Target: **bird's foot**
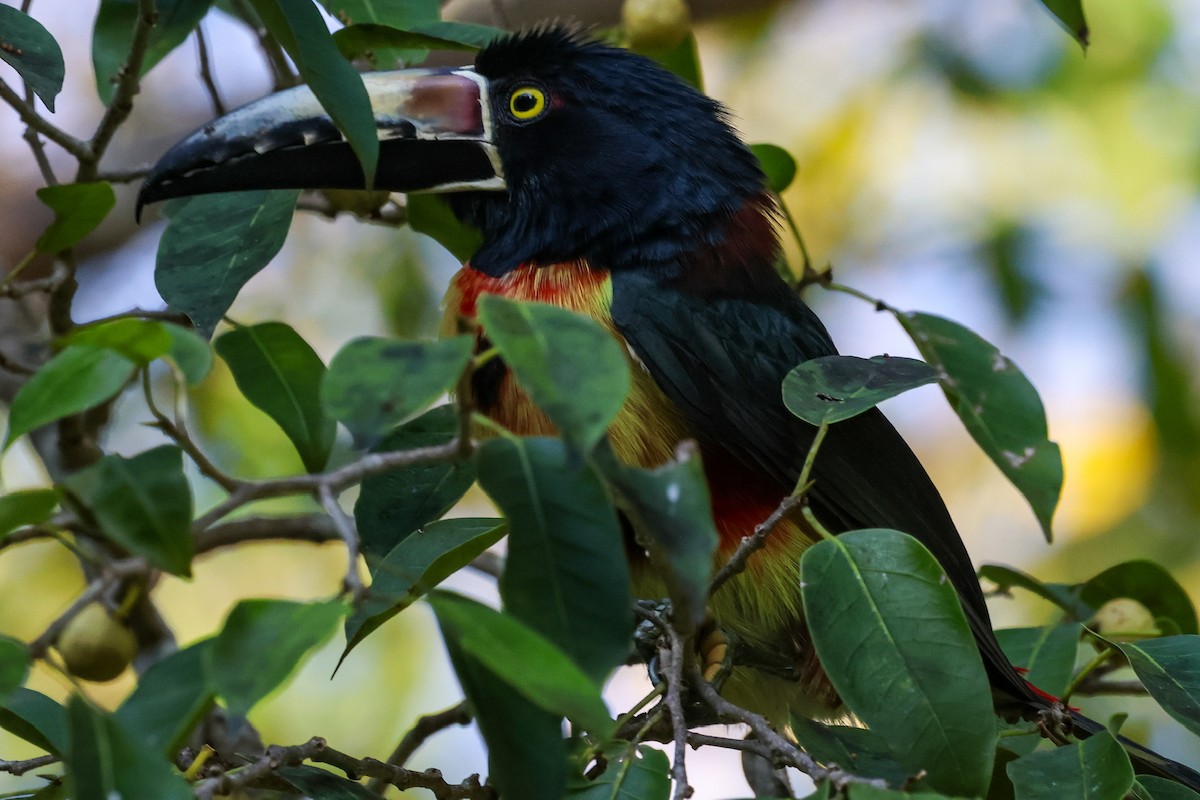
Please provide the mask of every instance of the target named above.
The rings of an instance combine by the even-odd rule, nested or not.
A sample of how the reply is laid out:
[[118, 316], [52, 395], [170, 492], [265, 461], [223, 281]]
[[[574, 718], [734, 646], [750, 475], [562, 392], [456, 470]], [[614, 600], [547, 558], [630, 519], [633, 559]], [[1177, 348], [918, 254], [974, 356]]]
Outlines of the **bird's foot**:
[[703, 628], [697, 647], [701, 672], [705, 680], [711, 684], [719, 691], [731, 672], [734, 665], [734, 655], [737, 649], [737, 638], [720, 628], [711, 622]]

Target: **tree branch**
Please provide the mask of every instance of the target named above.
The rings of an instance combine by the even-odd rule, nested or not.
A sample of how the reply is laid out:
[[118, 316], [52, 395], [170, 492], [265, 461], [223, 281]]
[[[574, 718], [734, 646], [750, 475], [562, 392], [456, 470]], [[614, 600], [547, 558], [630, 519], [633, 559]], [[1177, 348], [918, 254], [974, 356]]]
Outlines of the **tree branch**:
[[44, 767], [52, 764], [57, 763], [61, 760], [58, 756], [50, 755], [44, 755], [25, 760], [16, 761], [0, 760], [0, 772], [11, 774], [15, 776], [20, 776], [30, 771]]
[[0, 77], [0, 99], [15, 110], [26, 126], [59, 145], [77, 159], [83, 160], [92, 156], [92, 150], [88, 143], [65, 132], [45, 119]]
[[[387, 765], [402, 767], [421, 745], [434, 734], [454, 725], [463, 726], [471, 723], [472, 717], [467, 707], [466, 700], [452, 707], [439, 712], [419, 717], [412, 728], [406, 733], [386, 761]], [[383, 777], [374, 777], [367, 785], [368, 790], [381, 793], [387, 782]]]

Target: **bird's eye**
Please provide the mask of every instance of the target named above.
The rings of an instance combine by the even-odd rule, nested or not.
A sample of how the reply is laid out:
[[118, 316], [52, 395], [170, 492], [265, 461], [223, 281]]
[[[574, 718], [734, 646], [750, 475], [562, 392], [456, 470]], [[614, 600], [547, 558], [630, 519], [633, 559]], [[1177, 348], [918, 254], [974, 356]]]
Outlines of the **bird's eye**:
[[510, 112], [516, 120], [524, 122], [530, 121], [541, 115], [546, 109], [546, 95], [541, 89], [533, 86], [522, 86], [515, 89], [510, 96], [509, 105]]

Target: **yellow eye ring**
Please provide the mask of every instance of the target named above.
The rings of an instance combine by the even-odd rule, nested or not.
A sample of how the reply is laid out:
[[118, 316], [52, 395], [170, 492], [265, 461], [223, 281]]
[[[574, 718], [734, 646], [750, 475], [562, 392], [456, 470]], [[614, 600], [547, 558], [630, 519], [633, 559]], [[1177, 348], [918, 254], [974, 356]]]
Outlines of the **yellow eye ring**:
[[539, 87], [525, 85], [518, 87], [511, 93], [509, 101], [509, 110], [514, 119], [523, 122], [533, 120], [546, 111], [546, 95]]

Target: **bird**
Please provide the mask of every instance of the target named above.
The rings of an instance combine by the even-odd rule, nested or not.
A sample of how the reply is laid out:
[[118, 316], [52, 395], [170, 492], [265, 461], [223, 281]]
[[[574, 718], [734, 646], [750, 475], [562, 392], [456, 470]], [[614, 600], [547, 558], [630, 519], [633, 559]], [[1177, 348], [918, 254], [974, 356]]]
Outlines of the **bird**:
[[[503, 36], [478, 52], [473, 68], [399, 71], [364, 76], [382, 140], [375, 189], [442, 192], [457, 217], [481, 231], [482, 245], [451, 281], [446, 297], [444, 329], [474, 317], [483, 294], [550, 303], [593, 318], [627, 351], [633, 377], [630, 393], [608, 432], [614, 453], [626, 464], [653, 468], [670, 460], [683, 440], [694, 441], [701, 454], [719, 537], [717, 560], [727, 559], [747, 533], [769, 516], [795, 485], [817, 429], [788, 412], [779, 389], [786, 374], [801, 362], [838, 353], [824, 325], [775, 267], [782, 253], [776, 227], [779, 210], [756, 158], [737, 133], [726, 108], [647, 58], [555, 24]], [[1049, 709], [1055, 700], [1030, 685], [1004, 654], [995, 636], [975, 569], [940, 493], [904, 439], [878, 409], [830, 426], [812, 470], [808, 501], [815, 516], [833, 532], [886, 527], [911, 534], [934, 555], [957, 592], [989, 678], [998, 710], [1028, 714]], [[362, 173], [344, 140], [311, 94], [296, 89], [267, 98], [207, 125], [169, 151], [147, 176], [138, 204], [214, 191], [263, 188], [362, 188]], [[711, 620], [752, 652], [770, 653], [787, 668], [735, 667], [722, 689], [734, 701], [779, 718], [789, 712], [825, 719], [841, 714], [841, 701], [817, 658], [806, 627], [800, 594], [799, 560], [815, 534], [797, 519], [787, 519], [737, 578], [711, 597]], [[473, 407], [520, 436], [554, 435], [554, 425], [530, 400], [501, 359], [493, 359], [471, 377]], [[1137, 769], [1200, 788], [1200, 774], [1123, 738]], [[630, 565], [640, 597], [666, 594], [652, 564], [634, 549]], [[1099, 732], [1104, 726], [1068, 709], [1080, 736]]]

